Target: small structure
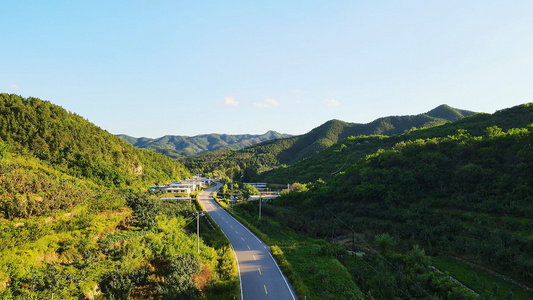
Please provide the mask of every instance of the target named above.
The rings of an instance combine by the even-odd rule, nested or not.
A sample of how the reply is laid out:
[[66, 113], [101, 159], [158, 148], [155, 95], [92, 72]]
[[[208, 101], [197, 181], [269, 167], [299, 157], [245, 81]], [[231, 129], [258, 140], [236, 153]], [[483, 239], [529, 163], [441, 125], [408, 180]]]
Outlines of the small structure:
[[249, 185], [256, 187], [257, 189], [264, 188], [262, 189], [267, 188], [267, 183], [263, 183], [259, 182], [261, 183], [243, 183], [243, 185], [245, 188], [248, 184]]
[[177, 182], [172, 182], [168, 184], [164, 185], [156, 186], [151, 187], [150, 190], [153, 191], [159, 190], [168, 193], [185, 193], [188, 195], [185, 197], [163, 197], [159, 200], [172, 200], [176, 199], [179, 200], [190, 199], [190, 193], [198, 189], [211, 184], [211, 178], [202, 177], [200, 173], [192, 177], [192, 179], [188, 179]]
[[[203, 187], [204, 185], [203, 181], [191, 180], [184, 180], [179, 182], [172, 182], [166, 185], [156, 186], [150, 188], [151, 191], [155, 191], [158, 190], [163, 191], [167, 193], [186, 193], [188, 197], [177, 197], [179, 198], [190, 199], [190, 193], [200, 187]], [[162, 200], [169, 199], [178, 199], [176, 198], [161, 198]]]

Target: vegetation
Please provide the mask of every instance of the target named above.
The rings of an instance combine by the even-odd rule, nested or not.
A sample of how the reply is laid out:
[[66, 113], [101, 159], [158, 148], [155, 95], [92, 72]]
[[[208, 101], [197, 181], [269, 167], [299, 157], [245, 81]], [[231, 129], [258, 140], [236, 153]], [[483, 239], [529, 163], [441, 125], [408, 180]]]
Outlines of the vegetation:
[[[216, 293], [223, 299], [231, 299], [239, 293], [235, 262], [227, 243], [216, 242], [214, 249], [200, 242], [200, 253], [196, 254], [196, 236], [187, 234], [187, 220], [196, 209], [189, 202], [175, 203], [162, 203], [152, 196], [128, 192], [118, 197], [122, 202], [95, 198], [66, 212], [61, 210], [51, 216], [24, 220], [16, 220], [4, 223], [0, 230], [2, 242], [0, 268], [1, 295], [8, 298], [26, 299], [31, 298], [67, 298], [95, 294], [100, 288], [107, 299], [127, 299], [128, 295], [139, 297], [194, 299], [199, 296]], [[224, 239], [221, 232], [209, 233], [210, 241]], [[129, 208], [123, 207], [125, 198]]]
[[[384, 233], [390, 234], [396, 243], [394, 250], [406, 253], [417, 243], [432, 255], [443, 256], [452, 255], [485, 267], [510, 279], [526, 284], [533, 282], [533, 261], [530, 254], [533, 249], [533, 238], [528, 232], [533, 228], [532, 184], [530, 174], [532, 161], [530, 155], [533, 144], [533, 126], [505, 131], [494, 126], [485, 129], [484, 136], [472, 136], [465, 130], [459, 130], [453, 135], [439, 138], [423, 139], [397, 143], [391, 150], [379, 150], [347, 168], [328, 182], [317, 182], [307, 191], [292, 193], [275, 202], [275, 207], [269, 208], [265, 205], [264, 212], [297, 231], [315, 237], [335, 238], [355, 233], [370, 240]], [[514, 291], [522, 288], [515, 286]]]
[[[431, 127], [460, 119], [473, 114], [473, 112], [455, 109], [446, 105], [442, 105], [424, 114], [412, 116], [396, 116], [381, 118], [367, 124], [359, 124], [349, 123], [338, 120], [331, 120], [307, 133], [302, 135], [264, 142], [238, 151], [218, 151], [184, 159], [182, 161], [190, 170], [198, 170], [203, 173], [222, 171], [237, 166], [243, 171], [244, 181], [250, 181], [258, 175], [274, 168], [283, 168], [287, 165], [291, 165], [310, 157], [342, 140], [351, 136], [374, 135], [384, 135], [388, 136], [401, 134], [413, 128]], [[328, 169], [327, 174], [335, 170]], [[275, 175], [268, 179], [276, 179]]]
[[[318, 179], [328, 180], [338, 173], [346, 170], [346, 168], [380, 149], [389, 150], [397, 143], [453, 135], [459, 130], [465, 130], [472, 135], [479, 136], [483, 135], [486, 128], [496, 126], [505, 131], [514, 128], [524, 128], [533, 122], [533, 107], [526, 105], [522, 105], [499, 111], [491, 115], [482, 113], [462, 118], [454, 122], [432, 127], [422, 128], [410, 128], [405, 134], [388, 136], [384, 134], [351, 136], [310, 157], [290, 166], [283, 165], [268, 171], [259, 174], [253, 180], [272, 183], [313, 182]], [[453, 115], [455, 111], [443, 109], [437, 110], [437, 115], [448, 113]]]
[[212, 134], [204, 135], [200, 135], [192, 137], [178, 136], [165, 136], [157, 139], [143, 138], [136, 138], [125, 135], [118, 135], [119, 137], [138, 148], [143, 148], [175, 158], [188, 157], [212, 151], [228, 149], [233, 150], [237, 150], [257, 144], [265, 141], [289, 137], [291, 136], [273, 131], [269, 131], [261, 135], [252, 135], [248, 134], [240, 135]]
[[316, 299], [359, 299], [364, 296], [351, 279], [349, 273], [338, 261], [336, 255], [341, 253], [332, 249], [339, 249], [322, 240], [314, 240], [298, 234], [288, 228], [281, 226], [279, 222], [267, 217], [259, 221], [256, 215], [257, 210], [256, 203], [248, 202], [234, 206], [235, 217], [249, 228], [264, 241], [271, 246], [271, 250], [280, 267], [293, 285], [299, 298]]
[[184, 178], [190, 173], [178, 162], [159, 154], [137, 149], [93, 125], [82, 118], [48, 102], [33, 98], [25, 99], [15, 95], [0, 94], [0, 241], [0, 297], [4, 299], [57, 299], [86, 298], [113, 299], [143, 298], [150, 299], [194, 299], [218, 295], [219, 299], [230, 299], [239, 294], [239, 289], [234, 257], [221, 231], [205, 230], [206, 243], [201, 242], [199, 254], [196, 250], [196, 234], [188, 234], [196, 208], [187, 202], [161, 202], [156, 195], [141, 191], [156, 183]]
[[[430, 299], [527, 299], [533, 297], [533, 234], [533, 105], [522, 105], [491, 114], [478, 114], [463, 118], [471, 113], [442, 106], [423, 115], [385, 118], [363, 125], [331, 121], [305, 135], [265, 142], [239, 151], [220, 151], [185, 160], [191, 171], [207, 171], [222, 178], [225, 185], [219, 193], [222, 205], [227, 207], [230, 185], [246, 199], [259, 192], [250, 186], [241, 187], [243, 181], [265, 180], [291, 184], [290, 192], [262, 206], [262, 219], [258, 220], [256, 202], [246, 201], [233, 207], [237, 216], [271, 246], [273, 254], [301, 297], [312, 299]], [[143, 192], [151, 185], [184, 178], [190, 173], [182, 164], [163, 155], [136, 148], [76, 115], [46, 101], [0, 93], [0, 282], [0, 296], [5, 299], [96, 298], [194, 299], [203, 298], [231, 299], [240, 296], [235, 261], [226, 238], [206, 215], [201, 222], [202, 240], [197, 254], [194, 217], [201, 208], [187, 202], [160, 201], [155, 193]]]
[[79, 116], [68, 112], [62, 108], [37, 98], [24, 98], [11, 94], [0, 94], [0, 143], [6, 147], [8, 152], [24, 157], [31, 156], [51, 165], [57, 170], [75, 177], [88, 179], [100, 185], [109, 187], [145, 189], [149, 185], [178, 178], [184, 178], [190, 175], [183, 165], [165, 156], [149, 151], [138, 149], [103, 130]]

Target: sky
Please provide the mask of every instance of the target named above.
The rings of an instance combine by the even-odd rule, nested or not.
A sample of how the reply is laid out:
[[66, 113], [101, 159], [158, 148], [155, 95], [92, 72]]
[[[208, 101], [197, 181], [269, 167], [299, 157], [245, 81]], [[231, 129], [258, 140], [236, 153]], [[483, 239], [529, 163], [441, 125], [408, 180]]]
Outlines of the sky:
[[271, 130], [295, 135], [306, 133], [332, 118], [354, 123], [367, 123], [384, 116], [420, 114], [445, 103], [456, 108], [486, 113], [533, 101], [533, 1], [453, 1], [166, 1], [16, 1], [0, 0], [2, 15], [0, 19], [0, 92], [47, 100], [81, 116], [113, 134], [155, 138], [165, 135], [234, 134], [261, 134]]

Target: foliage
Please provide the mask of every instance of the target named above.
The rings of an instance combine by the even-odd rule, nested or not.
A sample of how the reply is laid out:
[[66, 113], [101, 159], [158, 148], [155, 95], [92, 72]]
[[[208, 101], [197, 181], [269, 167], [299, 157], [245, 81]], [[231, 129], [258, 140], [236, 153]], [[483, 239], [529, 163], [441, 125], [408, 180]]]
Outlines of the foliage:
[[[232, 299], [239, 289], [234, 258], [226, 243], [217, 242], [217, 250], [200, 242], [200, 253], [196, 253], [196, 235], [188, 234], [187, 219], [196, 208], [188, 202], [160, 201], [155, 194], [136, 192], [155, 183], [183, 178], [189, 174], [181, 164], [162, 155], [137, 149], [93, 125], [82, 118], [48, 102], [33, 98], [26, 99], [15, 95], [0, 94], [0, 241], [0, 297], [9, 299], [92, 298], [120, 299], [171, 295], [179, 290], [202, 298], [218, 290], [221, 299]], [[187, 258], [187, 265], [194, 265], [194, 272], [182, 273], [174, 258]], [[211, 233], [211, 242], [221, 238], [222, 232]], [[157, 295], [157, 286], [162, 294]]]
[[339, 262], [336, 255], [340, 253], [337, 248], [323, 241], [310, 239], [295, 233], [291, 230], [282, 226], [277, 222], [266, 216], [260, 221], [254, 216], [250, 215], [250, 211], [255, 211], [255, 203], [246, 203], [235, 207], [235, 217], [249, 228], [264, 241], [271, 246], [272, 254], [285, 274], [294, 286], [299, 298], [316, 299], [360, 299], [363, 295], [359, 289], [352, 281], [347, 271]]
[[[283, 168], [282, 166], [296, 163], [312, 156], [342, 140], [351, 136], [372, 135], [385, 135], [389, 136], [401, 134], [413, 127], [431, 127], [462, 118], [473, 114], [473, 112], [459, 110], [443, 105], [427, 113], [414, 116], [398, 116], [381, 118], [370, 123], [364, 124], [349, 123], [337, 120], [331, 120], [305, 134], [288, 138], [284, 138], [268, 141], [243, 149], [236, 151], [221, 150], [183, 159], [183, 163], [191, 170], [201, 170], [205, 173], [225, 170], [238, 165], [243, 171], [245, 181], [250, 181], [257, 178], [257, 175], [274, 168]], [[293, 180], [307, 182], [307, 180], [290, 178]], [[293, 171], [292, 175], [299, 174]], [[274, 180], [277, 177], [269, 177]]]
[[[276, 209], [265, 210], [282, 223], [310, 236], [327, 237], [344, 234], [352, 228], [370, 236], [376, 236], [376, 244], [381, 253], [387, 254], [390, 250], [390, 236], [398, 243], [394, 250], [406, 250], [414, 244], [419, 244], [432, 254], [449, 253], [471, 260], [525, 283], [533, 281], [531, 270], [532, 262], [529, 254], [533, 249], [533, 241], [526, 228], [533, 228], [532, 181], [530, 174], [533, 167], [530, 155], [533, 144], [533, 126], [505, 131], [492, 126], [484, 130], [483, 136], [472, 136], [464, 129], [444, 137], [412, 140], [398, 143], [389, 150], [380, 150], [351, 165], [327, 183], [313, 186], [308, 192], [292, 193], [275, 201]], [[332, 214], [338, 217], [331, 222]], [[287, 215], [295, 216], [288, 220]]]
[[201, 135], [192, 137], [180, 136], [165, 136], [157, 139], [141, 138], [136, 138], [125, 135], [117, 135], [121, 138], [136, 147], [146, 149], [166, 155], [173, 158], [188, 157], [208, 152], [227, 149], [236, 150], [251, 146], [265, 141], [290, 137], [290, 135], [278, 133], [274, 131], [270, 131], [261, 135], [253, 135], [249, 134], [239, 135], [215, 134]]
[[243, 190], [243, 195], [244, 199], [249, 199], [251, 195], [258, 195], [260, 194], [256, 187], [252, 185], [246, 185]]
[[173, 258], [167, 268], [164, 284], [159, 284], [157, 289], [163, 299], [197, 299], [201, 294], [200, 289], [192, 283], [193, 275], [200, 271], [200, 265], [198, 261], [186, 253], [185, 255], [178, 255]]
[[175, 180], [189, 176], [188, 171], [179, 163], [163, 155], [135, 148], [117, 137], [112, 135], [77, 115], [69, 112], [60, 107], [36, 98], [24, 98], [11, 94], [0, 94], [0, 141], [9, 145], [9, 152], [24, 156], [31, 155], [52, 165], [56, 169], [75, 177], [88, 179], [96, 183], [110, 187], [146, 188], [146, 186], [161, 181]]
[[533, 122], [533, 107], [529, 105], [522, 105], [499, 111], [491, 115], [487, 114], [479, 114], [473, 115], [463, 114], [464, 118], [453, 118], [454, 115], [459, 116], [455, 111], [444, 109], [436, 109], [431, 115], [435, 117], [446, 115], [454, 122], [444, 124], [437, 126], [416, 126], [420, 129], [406, 131], [405, 133], [399, 132], [394, 135], [385, 135], [384, 131], [368, 132], [364, 135], [354, 134], [344, 139], [340, 139], [330, 147], [296, 163], [288, 167], [279, 165], [273, 169], [260, 173], [254, 180], [272, 183], [313, 182], [319, 179], [329, 180], [336, 174], [346, 171], [347, 167], [376, 152], [380, 149], [390, 150], [398, 143], [438, 137], [452, 136], [459, 130], [463, 129], [476, 136], [484, 135], [488, 127], [496, 126], [504, 130], [525, 127]]
[[157, 221], [156, 217], [160, 214], [162, 207], [161, 201], [155, 197], [151, 197], [144, 193], [129, 193], [126, 197], [128, 206], [132, 209], [133, 213], [134, 220], [133, 224], [138, 227], [149, 230], [153, 228], [157, 225]]
[[[482, 269], [473, 267], [456, 259], [445, 257], [435, 257], [430, 260], [438, 268], [449, 273], [452, 276], [470, 287], [478, 293], [488, 298], [493, 297], [499, 299], [505, 299], [508, 295], [510, 290], [513, 295], [513, 299], [526, 299], [531, 298], [531, 293], [529, 293], [523, 289], [516, 289], [515, 285]], [[496, 295], [494, 295], [492, 288], [497, 285], [499, 289]]]

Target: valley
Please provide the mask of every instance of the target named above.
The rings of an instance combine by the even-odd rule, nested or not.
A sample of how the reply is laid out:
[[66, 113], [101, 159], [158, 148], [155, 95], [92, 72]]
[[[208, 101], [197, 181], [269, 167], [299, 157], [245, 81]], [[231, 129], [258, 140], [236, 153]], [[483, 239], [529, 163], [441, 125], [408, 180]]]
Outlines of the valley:
[[[241, 279], [234, 254], [253, 246], [241, 235], [242, 245], [230, 241], [234, 238], [211, 224], [225, 222], [212, 214], [232, 215], [263, 241], [258, 243], [271, 253], [293, 288], [288, 290], [298, 299], [526, 299], [532, 298], [533, 266], [533, 183], [530, 175], [533, 169], [533, 105], [525, 104], [501, 110], [491, 114], [470, 112], [443, 105], [421, 115], [385, 117], [365, 125], [331, 120], [305, 134], [297, 136], [276, 136], [272, 132], [268, 140], [232, 149], [204, 148], [202, 153], [163, 156], [164, 151], [141, 149], [112, 134], [48, 101], [0, 93], [0, 253], [0, 295], [5, 299], [174, 299], [220, 299], [272, 297], [287, 298], [272, 287], [282, 285], [270, 279], [257, 283], [273, 269], [248, 265], [250, 257], [240, 259]], [[206, 187], [218, 204], [206, 198], [207, 192], [190, 191], [190, 195], [199, 201], [163, 200], [163, 191], [149, 191], [150, 187], [191, 178], [194, 173], [218, 179], [215, 187]], [[261, 203], [261, 219], [258, 215], [257, 189], [243, 186], [251, 182], [266, 182], [269, 188], [279, 190], [282, 196]], [[197, 252], [196, 217], [200, 226], [199, 248]], [[256, 274], [255, 279], [245, 279], [242, 272]], [[198, 217], [197, 212], [205, 210], [212, 216]]]

